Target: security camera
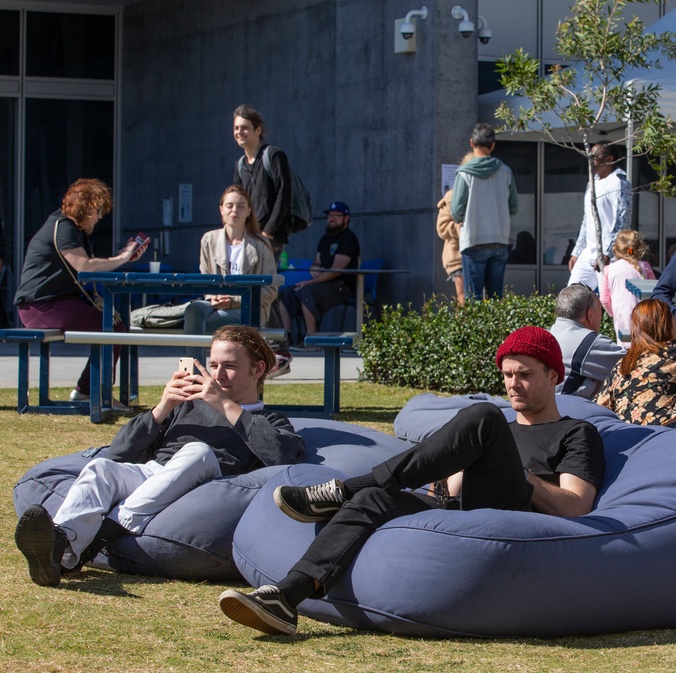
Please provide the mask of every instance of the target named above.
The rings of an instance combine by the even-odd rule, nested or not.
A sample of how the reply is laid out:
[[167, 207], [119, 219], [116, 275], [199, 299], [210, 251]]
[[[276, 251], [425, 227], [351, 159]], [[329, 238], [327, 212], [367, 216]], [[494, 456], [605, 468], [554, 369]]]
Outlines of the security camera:
[[400, 32], [403, 38], [407, 40], [412, 38], [415, 33], [415, 26], [412, 22], [406, 21], [400, 25]]
[[492, 31], [487, 28], [480, 28], [478, 32], [478, 37], [479, 41], [483, 44], [488, 44], [492, 36]]
[[479, 21], [478, 40], [483, 44], [488, 44], [492, 36], [492, 32], [487, 23], [485, 19], [481, 16], [478, 16]]
[[473, 34], [475, 30], [474, 23], [471, 21], [462, 21], [459, 25], [458, 30], [463, 37], [468, 38]]

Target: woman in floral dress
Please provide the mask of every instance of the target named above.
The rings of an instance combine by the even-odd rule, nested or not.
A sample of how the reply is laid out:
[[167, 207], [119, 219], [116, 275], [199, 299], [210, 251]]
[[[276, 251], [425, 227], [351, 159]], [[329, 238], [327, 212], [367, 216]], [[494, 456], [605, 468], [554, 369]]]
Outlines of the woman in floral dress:
[[676, 322], [667, 305], [659, 300], [648, 299], [638, 303], [632, 312], [630, 325], [631, 345], [625, 356], [616, 364], [595, 399], [597, 403], [610, 409], [626, 422], [641, 425], [668, 425], [676, 422]]

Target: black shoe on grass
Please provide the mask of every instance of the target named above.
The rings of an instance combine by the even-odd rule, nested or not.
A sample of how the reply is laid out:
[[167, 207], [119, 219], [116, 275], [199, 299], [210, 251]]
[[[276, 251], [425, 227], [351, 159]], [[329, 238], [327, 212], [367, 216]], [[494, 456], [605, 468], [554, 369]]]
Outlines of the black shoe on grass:
[[307, 523], [328, 521], [337, 513], [345, 500], [344, 484], [337, 478], [325, 483], [306, 487], [280, 486], [274, 492], [274, 501], [282, 512], [296, 521]]
[[273, 585], [265, 585], [249, 594], [234, 590], [227, 590], [222, 593], [219, 599], [219, 605], [224, 614], [234, 621], [267, 634], [276, 635], [294, 635], [297, 630], [297, 611], [289, 605], [280, 589]]
[[15, 531], [15, 541], [18, 548], [27, 559], [31, 580], [41, 586], [58, 586], [61, 580], [61, 561], [65, 550], [68, 545], [68, 540], [64, 531], [54, 524], [51, 517], [45, 508], [39, 505], [29, 506], [20, 518]]

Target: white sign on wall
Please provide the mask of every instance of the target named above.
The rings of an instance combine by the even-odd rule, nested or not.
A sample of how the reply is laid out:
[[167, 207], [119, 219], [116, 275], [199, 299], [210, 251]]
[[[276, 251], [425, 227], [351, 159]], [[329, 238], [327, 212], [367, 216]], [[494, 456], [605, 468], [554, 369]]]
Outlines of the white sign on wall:
[[178, 223], [188, 223], [192, 222], [192, 183], [179, 184], [178, 215]]
[[452, 189], [457, 171], [459, 167], [459, 164], [442, 164], [441, 169], [441, 196], [443, 197], [446, 192], [450, 189]]

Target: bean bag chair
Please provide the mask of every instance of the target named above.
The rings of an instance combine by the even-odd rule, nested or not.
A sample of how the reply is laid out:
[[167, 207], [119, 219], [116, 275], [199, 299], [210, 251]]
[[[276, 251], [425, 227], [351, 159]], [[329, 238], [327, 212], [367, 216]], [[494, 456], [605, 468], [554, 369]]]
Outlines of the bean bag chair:
[[[122, 572], [201, 581], [221, 581], [241, 578], [232, 558], [232, 539], [235, 528], [242, 514], [262, 485], [272, 476], [283, 470], [284, 465], [258, 469], [248, 474], [217, 479], [201, 485], [178, 500], [154, 518], [141, 536], [126, 535], [109, 545], [106, 555], [100, 554], [93, 565]], [[306, 460], [316, 464], [326, 464], [346, 475], [354, 475], [366, 472], [374, 465], [403, 450], [408, 444], [384, 433], [359, 426], [327, 420], [298, 418], [291, 421], [306, 443]], [[14, 505], [18, 517], [32, 504], [42, 504], [52, 515], [56, 513], [73, 481], [92, 456], [78, 453], [48, 460], [32, 468], [19, 481], [14, 489]], [[95, 455], [105, 458], [108, 447], [104, 447]]]
[[[676, 627], [676, 577], [672, 571], [676, 552], [676, 430], [626, 425], [608, 410], [581, 398], [562, 396], [557, 400], [562, 414], [586, 419], [595, 424], [603, 436], [607, 467], [605, 477], [592, 513], [578, 518], [562, 518], [536, 513], [491, 510], [457, 511], [433, 510], [397, 519], [381, 527], [365, 543], [352, 565], [323, 600], [307, 600], [300, 605], [301, 614], [336, 624], [414, 636], [551, 637]], [[330, 466], [298, 465], [285, 468], [260, 490], [240, 521], [234, 536], [234, 559], [245, 578], [254, 586], [279, 581], [314, 539], [319, 525], [297, 523], [277, 511], [271, 495], [279, 484], [305, 485], [322, 482], [336, 475]], [[463, 406], [474, 403], [473, 399], [421, 396], [408, 403], [395, 422], [399, 436], [420, 439], [447, 420]], [[508, 420], [515, 418], [512, 409], [503, 409]]]

